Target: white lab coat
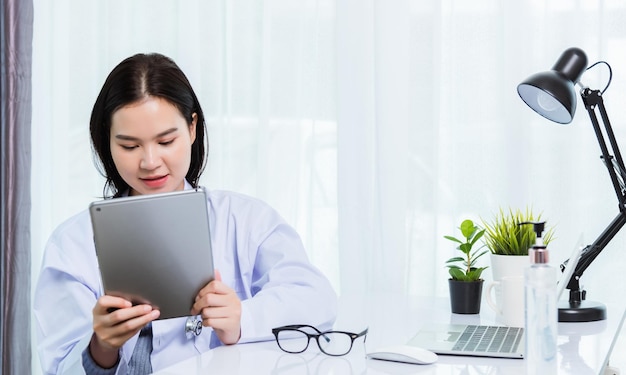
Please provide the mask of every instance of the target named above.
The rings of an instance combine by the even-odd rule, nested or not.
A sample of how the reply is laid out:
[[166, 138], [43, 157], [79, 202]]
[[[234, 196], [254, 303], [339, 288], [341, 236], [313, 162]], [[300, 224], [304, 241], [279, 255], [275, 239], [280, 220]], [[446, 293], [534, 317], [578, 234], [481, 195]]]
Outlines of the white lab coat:
[[[256, 199], [232, 192], [208, 191], [209, 215], [214, 264], [221, 274], [223, 282], [235, 290], [242, 302], [241, 331], [240, 343], [273, 339], [271, 328], [288, 324], [309, 324], [325, 329], [332, 327], [337, 313], [337, 296], [323, 274], [310, 264], [299, 236], [270, 206]], [[40, 275], [36, 286], [34, 304], [39, 356], [45, 374], [84, 374], [81, 361], [81, 353], [86, 347], [92, 334], [92, 310], [97, 300], [103, 293], [93, 239], [93, 234], [89, 214], [86, 210], [67, 220], [54, 231], [46, 246]], [[208, 350], [221, 344], [210, 328], [204, 327], [200, 336], [188, 339], [185, 333], [186, 318], [153, 321], [153, 349], [151, 357], [152, 367], [155, 371]], [[117, 374], [125, 374], [138, 334], [123, 345]]]

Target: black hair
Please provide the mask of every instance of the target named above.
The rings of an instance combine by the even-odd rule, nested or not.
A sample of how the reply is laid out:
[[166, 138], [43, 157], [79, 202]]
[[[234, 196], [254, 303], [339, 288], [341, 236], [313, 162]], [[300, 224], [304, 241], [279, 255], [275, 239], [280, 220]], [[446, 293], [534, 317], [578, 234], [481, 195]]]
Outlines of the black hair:
[[111, 119], [115, 111], [125, 106], [139, 101], [148, 97], [155, 97], [164, 99], [176, 107], [188, 124], [192, 124], [194, 112], [197, 116], [196, 129], [196, 139], [192, 145], [190, 166], [185, 178], [193, 187], [197, 187], [200, 176], [205, 168], [208, 148], [205, 152], [205, 136], [206, 128], [204, 116], [198, 100], [186, 76], [173, 60], [163, 55], [156, 53], [150, 54], [137, 54], [127, 58], [118, 64], [110, 73], [106, 79], [93, 107], [90, 120], [90, 132], [93, 151], [97, 157], [96, 163], [99, 171], [106, 179], [103, 191], [104, 197], [117, 197], [129, 189], [128, 184], [121, 177], [115, 165], [111, 154], [110, 143]]

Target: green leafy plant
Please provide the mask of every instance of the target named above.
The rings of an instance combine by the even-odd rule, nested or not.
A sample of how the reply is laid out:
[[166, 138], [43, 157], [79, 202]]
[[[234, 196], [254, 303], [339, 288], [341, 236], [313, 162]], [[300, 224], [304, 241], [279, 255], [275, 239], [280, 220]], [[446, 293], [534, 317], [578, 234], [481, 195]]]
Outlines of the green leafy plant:
[[488, 252], [488, 250], [480, 251], [485, 245], [472, 249], [477, 242], [484, 235], [485, 230], [477, 226], [470, 220], [464, 220], [461, 224], [459, 228], [465, 240], [464, 241], [451, 236], [443, 236], [449, 240], [458, 243], [457, 249], [463, 253], [463, 256], [453, 257], [446, 261], [446, 265], [449, 269], [449, 273], [452, 279], [460, 281], [477, 281], [481, 279], [481, 274], [488, 267], [477, 267], [476, 262], [481, 256]]
[[[506, 213], [501, 207], [499, 213], [495, 215], [494, 219], [490, 222], [483, 220], [483, 224], [485, 228], [485, 232], [483, 240], [488, 249], [494, 254], [501, 255], [528, 255], [528, 249], [535, 244], [536, 238], [532, 225], [519, 225], [525, 222], [534, 222], [541, 221], [541, 214], [537, 215], [533, 214], [532, 209], [528, 208], [524, 211], [510, 208]], [[546, 246], [553, 239], [554, 229], [546, 226], [546, 230], [543, 235], [543, 241]]]

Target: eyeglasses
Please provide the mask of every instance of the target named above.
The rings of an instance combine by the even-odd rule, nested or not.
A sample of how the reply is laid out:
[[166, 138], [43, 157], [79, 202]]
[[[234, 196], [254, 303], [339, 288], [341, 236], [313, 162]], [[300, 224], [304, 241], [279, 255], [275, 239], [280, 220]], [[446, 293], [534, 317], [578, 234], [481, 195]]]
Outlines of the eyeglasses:
[[[278, 345], [284, 351], [290, 353], [302, 353], [307, 349], [311, 338], [314, 338], [317, 343], [320, 350], [324, 353], [331, 356], [341, 356], [350, 352], [354, 342], [358, 337], [364, 336], [364, 343], [368, 330], [367, 328], [358, 334], [344, 331], [330, 331], [322, 332], [313, 326], [307, 325], [289, 325], [275, 328], [272, 329]], [[314, 331], [316, 333], [309, 333], [304, 330]]]

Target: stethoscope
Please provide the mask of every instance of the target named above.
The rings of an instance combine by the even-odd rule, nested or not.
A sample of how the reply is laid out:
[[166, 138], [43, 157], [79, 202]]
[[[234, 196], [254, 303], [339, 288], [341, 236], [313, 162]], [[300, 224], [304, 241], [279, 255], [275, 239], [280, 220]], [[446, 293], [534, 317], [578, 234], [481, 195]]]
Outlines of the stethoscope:
[[196, 336], [199, 336], [202, 330], [202, 320], [197, 316], [191, 317], [193, 316], [189, 316], [186, 321], [185, 328], [185, 333], [187, 338], [190, 339]]

